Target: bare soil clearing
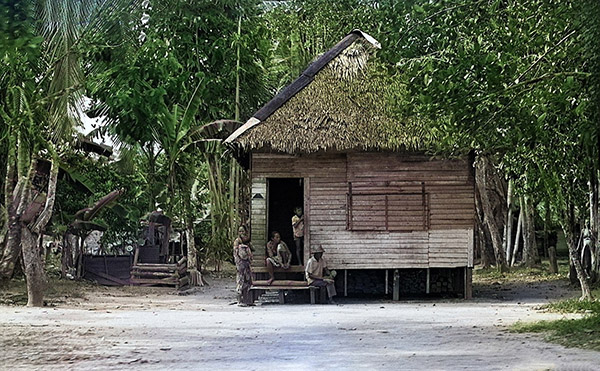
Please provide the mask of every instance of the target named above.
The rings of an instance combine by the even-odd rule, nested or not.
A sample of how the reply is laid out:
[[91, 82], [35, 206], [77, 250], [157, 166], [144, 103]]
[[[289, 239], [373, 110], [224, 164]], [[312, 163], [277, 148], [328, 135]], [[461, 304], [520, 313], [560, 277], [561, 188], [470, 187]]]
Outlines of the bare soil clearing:
[[491, 279], [477, 282], [474, 287], [475, 297], [472, 301], [437, 299], [404, 300], [399, 302], [367, 299], [338, 299], [339, 305], [262, 305], [246, 308], [234, 306], [233, 278], [213, 278], [210, 285], [185, 296], [176, 295], [172, 289], [135, 287], [111, 288], [92, 286], [83, 298], [73, 298], [51, 307], [39, 309], [0, 305], [0, 346], [2, 350], [0, 368], [25, 370], [34, 369], [125, 369], [156, 370], [173, 369], [294, 370], [322, 368], [337, 369], [517, 370], [599, 370], [600, 353], [567, 348], [543, 342], [540, 336], [508, 333], [505, 327], [515, 322], [562, 318], [559, 314], [543, 312], [535, 308], [549, 300], [575, 296], [579, 293], [560, 280], [519, 283]]

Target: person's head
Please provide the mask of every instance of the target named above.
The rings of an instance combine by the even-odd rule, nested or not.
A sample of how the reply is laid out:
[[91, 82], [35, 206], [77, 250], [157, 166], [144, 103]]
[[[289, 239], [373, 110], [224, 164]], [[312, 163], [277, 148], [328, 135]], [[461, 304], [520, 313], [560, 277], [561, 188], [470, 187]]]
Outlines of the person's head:
[[302, 209], [302, 207], [298, 206], [294, 208], [294, 212], [297, 216], [301, 216], [303, 212]]
[[247, 228], [245, 225], [241, 225], [238, 229], [238, 235], [239, 237], [243, 237], [247, 236], [248, 233]]
[[322, 258], [324, 251], [324, 250], [322, 246], [323, 245], [319, 245], [313, 252], [313, 254], [314, 258], [318, 261]]
[[272, 241], [276, 244], [278, 244], [280, 242], [281, 238], [280, 233], [276, 231], [272, 231], [270, 237], [271, 241]]

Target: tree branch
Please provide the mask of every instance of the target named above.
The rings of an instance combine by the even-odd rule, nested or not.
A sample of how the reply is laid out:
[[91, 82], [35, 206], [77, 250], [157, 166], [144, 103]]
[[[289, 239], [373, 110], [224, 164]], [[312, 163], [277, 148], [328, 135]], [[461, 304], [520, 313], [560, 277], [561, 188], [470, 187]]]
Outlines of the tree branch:
[[530, 71], [542, 60], [552, 51], [554, 50], [561, 44], [565, 41], [572, 35], [576, 32], [576, 30], [572, 30], [560, 40], [551, 48], [550, 48], [546, 51], [531, 65], [515, 80], [516, 82], [512, 84], [514, 85], [518, 84], [521, 79]]
[[43, 210], [38, 217], [31, 228], [31, 231], [35, 233], [40, 234], [46, 226], [50, 219], [52, 215], [54, 205], [56, 196], [56, 190], [58, 178], [59, 166], [57, 156], [53, 148], [50, 149], [51, 155], [51, 168], [50, 172], [48, 188], [47, 193], [46, 202]]

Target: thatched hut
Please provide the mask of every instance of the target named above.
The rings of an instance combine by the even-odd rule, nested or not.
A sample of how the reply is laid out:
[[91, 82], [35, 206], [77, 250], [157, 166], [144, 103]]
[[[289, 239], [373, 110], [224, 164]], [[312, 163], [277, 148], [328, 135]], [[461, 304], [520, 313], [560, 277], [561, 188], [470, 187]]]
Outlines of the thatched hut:
[[[452, 291], [470, 296], [474, 221], [474, 179], [470, 159], [435, 159], [426, 155], [430, 136], [420, 123], [402, 118], [384, 73], [379, 72], [374, 51], [380, 46], [372, 37], [360, 31], [353, 31], [330, 50], [315, 60], [300, 77], [278, 94], [224, 141], [247, 156], [252, 185], [250, 212], [252, 240], [255, 246], [265, 245], [269, 231], [278, 230], [289, 246], [293, 246], [290, 220], [295, 206], [303, 205], [305, 217], [305, 262], [311, 250], [322, 244], [329, 266], [339, 271], [337, 283], [343, 292], [393, 292], [395, 297], [403, 293]], [[264, 264], [260, 247], [254, 260], [258, 270]]]

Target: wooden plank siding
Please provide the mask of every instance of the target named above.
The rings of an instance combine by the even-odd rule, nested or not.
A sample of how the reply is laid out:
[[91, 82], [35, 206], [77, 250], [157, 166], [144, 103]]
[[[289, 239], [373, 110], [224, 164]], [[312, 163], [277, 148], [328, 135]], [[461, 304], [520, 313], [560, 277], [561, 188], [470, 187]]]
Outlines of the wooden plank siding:
[[265, 177], [252, 177], [251, 194], [251, 205], [250, 212], [251, 228], [250, 228], [252, 243], [255, 249], [253, 265], [264, 266], [265, 252], [264, 247], [267, 241], [267, 183]]
[[[394, 153], [320, 154], [296, 156], [267, 153], [252, 153], [251, 172], [253, 193], [266, 190], [266, 178], [305, 178], [305, 207], [307, 236], [311, 249], [323, 244], [329, 266], [339, 269], [370, 269], [456, 267], [472, 266], [473, 231], [474, 219], [474, 184], [467, 160], [431, 160], [427, 157]], [[263, 265], [264, 244], [266, 240], [266, 198], [261, 201], [252, 198], [251, 223], [252, 239], [257, 251], [255, 258], [257, 265]], [[374, 231], [352, 230], [351, 225], [359, 216], [351, 216], [351, 196], [355, 213], [362, 213], [363, 228], [373, 227]]]

